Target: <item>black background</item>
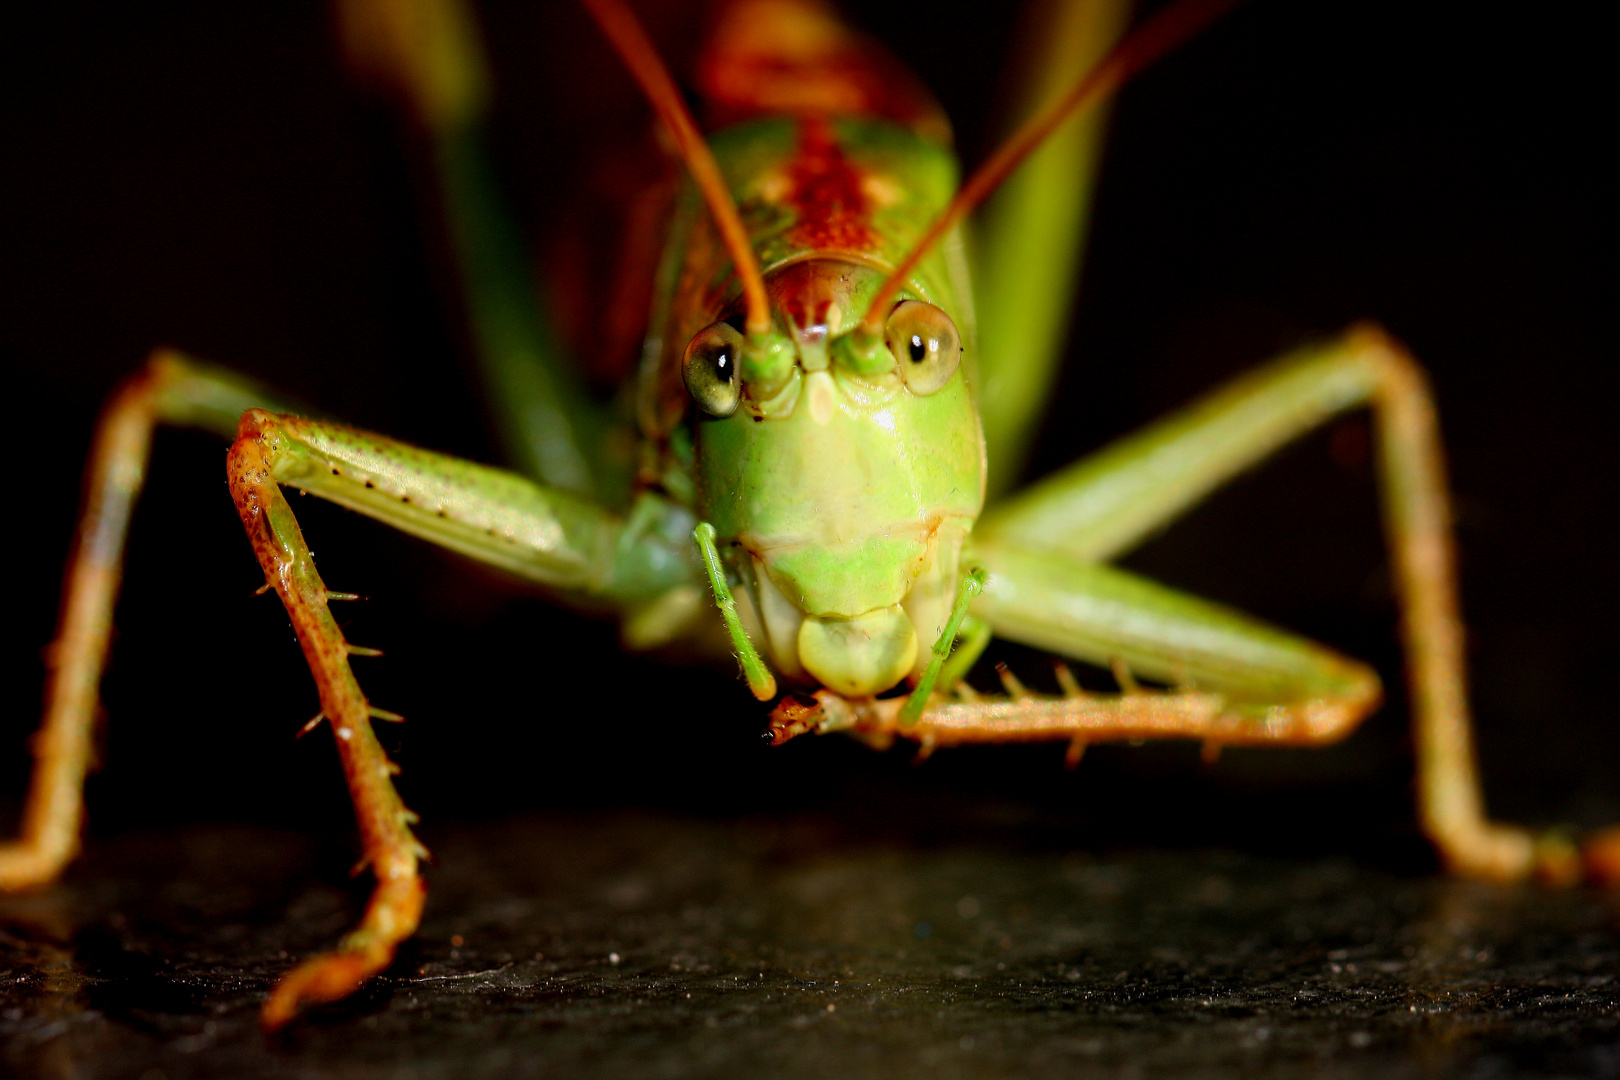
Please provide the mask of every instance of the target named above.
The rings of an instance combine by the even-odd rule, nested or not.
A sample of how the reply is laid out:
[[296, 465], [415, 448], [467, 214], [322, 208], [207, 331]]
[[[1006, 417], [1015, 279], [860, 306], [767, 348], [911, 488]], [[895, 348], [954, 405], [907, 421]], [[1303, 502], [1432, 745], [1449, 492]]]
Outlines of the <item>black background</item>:
[[[1572, 4], [1507, 24], [1456, 7], [1254, 1], [1128, 87], [1117, 109], [1070, 359], [1032, 473], [1069, 461], [1287, 346], [1374, 317], [1410, 344], [1432, 373], [1451, 459], [1482, 752], [1492, 807], [1504, 817], [1594, 825], [1620, 816], [1620, 724], [1615, 723], [1615, 442], [1609, 208], [1596, 163], [1614, 127], [1589, 16]], [[0, 168], [0, 340], [8, 423], [6, 654], [0, 792], [20, 793], [82, 461], [97, 404], [155, 343], [171, 343], [254, 375], [344, 418], [438, 448], [493, 460], [435, 240], [422, 240], [410, 144], [385, 109], [350, 88], [320, 5], [168, 5], [161, 14], [60, 2], [0, 16], [6, 164]], [[530, 808], [641, 805], [728, 815], [838, 802], [874, 817], [935, 816], [947, 831], [984, 819], [1055, 823], [1075, 845], [1203, 843], [1424, 860], [1410, 828], [1410, 760], [1390, 599], [1360, 419], [1295, 446], [1129, 558], [1128, 565], [1299, 629], [1380, 665], [1395, 699], [1344, 746], [1325, 752], [1233, 752], [1206, 769], [1191, 747], [1097, 749], [1070, 775], [1055, 748], [942, 752], [923, 769], [828, 738], [768, 751], [757, 743], [764, 714], [733, 677], [620, 654], [612, 626], [563, 614], [501, 578], [313, 500], [295, 502], [329, 584], [374, 598], [344, 611], [353, 640], [388, 651], [358, 668], [375, 701], [412, 719], [383, 737], [405, 766], [405, 798], [433, 820]], [[148, 491], [134, 524], [120, 634], [104, 692], [111, 723], [89, 801], [97, 832], [181, 821], [240, 819], [348, 827], [328, 733], [291, 738], [317, 705], [285, 618], [267, 597], [226, 495], [220, 444], [198, 434], [159, 436]], [[638, 130], [642, 109], [620, 68], [572, 6], [503, 4], [483, 14], [500, 84], [494, 144], [527, 230], [540, 238], [602, 131]], [[867, 4], [857, 16], [942, 96], [970, 161], [984, 154], [1012, 28], [1011, 6]], [[672, 58], [690, 50], [699, 23], [677, 10], [648, 16]], [[1014, 665], [1039, 682], [1043, 659], [1009, 649]]]

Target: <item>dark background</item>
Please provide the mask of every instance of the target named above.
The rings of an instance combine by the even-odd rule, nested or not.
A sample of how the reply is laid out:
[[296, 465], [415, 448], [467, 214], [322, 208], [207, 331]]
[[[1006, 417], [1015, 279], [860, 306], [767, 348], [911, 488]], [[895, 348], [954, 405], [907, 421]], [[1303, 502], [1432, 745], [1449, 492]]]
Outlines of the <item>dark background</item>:
[[[1432, 372], [1452, 465], [1480, 740], [1493, 811], [1537, 823], [1600, 824], [1620, 817], [1620, 730], [1612, 701], [1616, 650], [1614, 349], [1599, 319], [1611, 310], [1610, 208], [1596, 162], [1614, 122], [1586, 9], [1543, 7], [1529, 23], [1482, 22], [1459, 7], [1254, 1], [1128, 87], [1118, 107], [1068, 367], [1032, 473], [1069, 461], [1287, 346], [1374, 317], [1407, 342]], [[1, 15], [0, 328], [9, 432], [6, 712], [0, 727], [0, 793], [20, 796], [50, 630], [90, 427], [100, 400], [157, 343], [169, 343], [255, 375], [339, 416], [438, 448], [493, 460], [436, 241], [422, 239], [411, 146], [386, 109], [350, 88], [321, 5], [169, 5], [162, 14], [62, 2]], [[830, 738], [767, 751], [757, 743], [765, 714], [732, 676], [621, 655], [612, 626], [563, 614], [503, 579], [311, 499], [296, 504], [329, 584], [374, 598], [344, 611], [352, 639], [389, 652], [357, 668], [375, 701], [412, 719], [383, 737], [404, 765], [405, 798], [431, 821], [541, 807], [642, 806], [724, 816], [836, 804], [873, 820], [929, 819], [944, 833], [1007, 823], [1078, 846], [1216, 844], [1428, 866], [1410, 823], [1410, 746], [1363, 420], [1351, 420], [1290, 450], [1127, 560], [1135, 568], [1248, 609], [1375, 662], [1392, 683], [1391, 702], [1345, 745], [1326, 752], [1233, 752], [1206, 769], [1192, 747], [1097, 749], [1070, 775], [1057, 748], [949, 751], [922, 768]], [[103, 693], [111, 722], [89, 804], [97, 833], [207, 819], [349, 827], [328, 733], [292, 740], [316, 699], [276, 601], [250, 595], [261, 579], [229, 505], [217, 441], [170, 432], [158, 437], [149, 490], [134, 524], [120, 634]], [[620, 68], [572, 6], [503, 4], [483, 16], [499, 82], [494, 144], [527, 230], [542, 238], [603, 130], [637, 130], [642, 109]], [[1012, 28], [1010, 6], [867, 4], [857, 16], [943, 97], [970, 161], [984, 155]], [[649, 15], [671, 57], [689, 50], [699, 23], [676, 10]], [[1008, 649], [1014, 667], [1039, 682], [1044, 659]]]

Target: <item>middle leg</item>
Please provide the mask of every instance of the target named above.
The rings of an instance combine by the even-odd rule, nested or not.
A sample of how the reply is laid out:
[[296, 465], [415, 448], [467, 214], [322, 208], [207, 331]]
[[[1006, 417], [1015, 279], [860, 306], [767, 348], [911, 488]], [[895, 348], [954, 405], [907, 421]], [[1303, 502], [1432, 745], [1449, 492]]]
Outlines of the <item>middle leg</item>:
[[1376, 424], [1385, 528], [1396, 576], [1418, 755], [1418, 803], [1425, 830], [1452, 869], [1482, 877], [1513, 880], [1534, 871], [1556, 879], [1578, 873], [1568, 844], [1490, 821], [1485, 813], [1467, 700], [1462, 626], [1457, 596], [1449, 503], [1434, 405], [1421, 370], [1401, 346], [1373, 327], [1360, 327], [1323, 346], [1301, 350], [1232, 383], [1196, 404], [1072, 466], [986, 514], [979, 531], [987, 552], [1000, 544], [1044, 550], [1084, 561], [1105, 559], [1126, 550], [1238, 473], [1341, 411], [1370, 404]]

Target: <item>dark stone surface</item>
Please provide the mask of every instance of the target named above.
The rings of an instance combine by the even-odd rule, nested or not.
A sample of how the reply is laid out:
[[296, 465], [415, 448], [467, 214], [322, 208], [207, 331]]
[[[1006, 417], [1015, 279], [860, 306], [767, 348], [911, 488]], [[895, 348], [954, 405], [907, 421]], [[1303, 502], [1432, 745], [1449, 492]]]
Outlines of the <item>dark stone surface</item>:
[[1493, 887], [1383, 869], [1341, 857], [1290, 860], [1219, 851], [1070, 854], [992, 823], [952, 841], [868, 828], [858, 816], [817, 811], [735, 818], [627, 812], [533, 814], [427, 832], [440, 858], [422, 931], [385, 978], [268, 1042], [257, 1030], [256, 1009], [272, 979], [295, 958], [332, 941], [352, 922], [365, 893], [344, 876], [347, 842], [251, 828], [204, 827], [135, 834], [97, 845], [60, 888], [0, 901], [0, 1072], [17, 1077], [193, 1077], [820, 1076], [1395, 1076], [1620, 1076], [1620, 903], [1589, 892]]

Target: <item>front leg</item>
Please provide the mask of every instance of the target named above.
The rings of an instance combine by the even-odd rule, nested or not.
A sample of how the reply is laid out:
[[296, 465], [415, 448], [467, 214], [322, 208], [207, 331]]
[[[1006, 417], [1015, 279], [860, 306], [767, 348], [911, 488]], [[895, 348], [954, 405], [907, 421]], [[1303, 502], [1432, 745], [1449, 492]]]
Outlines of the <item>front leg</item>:
[[696, 569], [685, 538], [691, 521], [673, 507], [650, 505], [627, 522], [590, 502], [508, 472], [448, 457], [348, 427], [248, 409], [227, 461], [232, 495], [268, 583], [284, 603], [318, 688], [322, 716], [332, 728], [360, 828], [364, 857], [378, 883], [360, 926], [333, 951], [308, 960], [282, 979], [265, 1005], [262, 1019], [269, 1030], [282, 1026], [305, 1007], [342, 998], [391, 963], [397, 945], [415, 932], [425, 891], [417, 870], [423, 851], [409, 829], [415, 817], [404, 807], [391, 781], [395, 769], [374, 737], [372, 717], [392, 718], [370, 706], [351, 669], [348, 657], [360, 651], [348, 644], [328, 608], [329, 597], [280, 485], [290, 484], [457, 551], [550, 585], [630, 604], [694, 583]]
[[418, 872], [418, 859], [426, 854], [409, 829], [414, 816], [404, 807], [390, 778], [398, 770], [382, 749], [370, 724], [373, 712], [349, 665], [351, 648], [330, 612], [329, 597], [293, 514], [272, 475], [276, 444], [261, 437], [250, 412], [228, 458], [229, 484], [240, 515], [269, 584], [283, 601], [318, 687], [322, 714], [331, 726], [360, 827], [364, 863], [370, 865], [378, 883], [361, 924], [335, 951], [310, 959], [282, 979], [262, 1010], [266, 1029], [280, 1028], [305, 1006], [340, 999], [391, 963], [397, 944], [415, 932], [426, 891]]

